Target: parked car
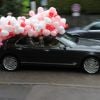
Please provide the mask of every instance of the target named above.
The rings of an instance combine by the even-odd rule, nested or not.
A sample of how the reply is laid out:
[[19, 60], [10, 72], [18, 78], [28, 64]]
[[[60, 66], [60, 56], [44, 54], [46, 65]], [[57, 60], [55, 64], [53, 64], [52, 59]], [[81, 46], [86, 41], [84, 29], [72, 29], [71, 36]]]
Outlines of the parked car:
[[[51, 37], [41, 38], [40, 39], [36, 38], [32, 38], [24, 36], [24, 37], [17, 36], [13, 38], [11, 38], [3, 42], [4, 44], [4, 45], [0, 47], [0, 59], [2, 66], [2, 68], [8, 71], [13, 71], [20, 67], [23, 64], [29, 63], [34, 64], [42, 64], [53, 65], [57, 65], [69, 67], [76, 67], [84, 69], [87, 73], [93, 73], [91, 74], [98, 72], [100, 67], [100, 41], [91, 40], [86, 39], [81, 41], [85, 41], [87, 40], [87, 43], [91, 43], [91, 45], [85, 45], [86, 43], [82, 42], [80, 42], [81, 40], [74, 37], [70, 37], [66, 35], [63, 36], [59, 36], [55, 38]], [[94, 41], [96, 43], [93, 45]]]
[[100, 40], [100, 21], [97, 21], [93, 22], [86, 26], [82, 27], [78, 27], [72, 28], [66, 31], [67, 34], [71, 34], [72, 35], [84, 38], [90, 38]]

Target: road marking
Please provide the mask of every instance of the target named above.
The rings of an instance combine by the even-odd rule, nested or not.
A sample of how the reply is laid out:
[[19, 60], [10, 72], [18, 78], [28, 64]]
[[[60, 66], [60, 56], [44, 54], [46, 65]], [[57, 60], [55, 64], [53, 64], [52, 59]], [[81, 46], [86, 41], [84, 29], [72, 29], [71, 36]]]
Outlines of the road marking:
[[58, 86], [69, 87], [73, 87], [86, 88], [98, 88], [99, 90], [100, 86], [87, 84], [88, 85], [78, 84], [64, 84], [50, 83], [38, 83], [24, 82], [0, 82], [0, 85], [43, 85], [54, 86]]

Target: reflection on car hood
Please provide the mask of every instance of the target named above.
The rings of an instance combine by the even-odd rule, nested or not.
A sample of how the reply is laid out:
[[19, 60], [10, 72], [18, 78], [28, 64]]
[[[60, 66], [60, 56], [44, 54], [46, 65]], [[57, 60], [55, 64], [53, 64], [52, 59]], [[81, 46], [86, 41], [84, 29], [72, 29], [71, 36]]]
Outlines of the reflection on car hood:
[[78, 42], [76, 43], [79, 45], [92, 46], [100, 46], [100, 40], [88, 39], [83, 38], [79, 38]]
[[85, 49], [83, 48], [92, 49], [97, 49], [95, 50], [99, 49], [100, 51], [100, 46], [98, 45], [94, 46], [90, 46], [80, 45], [75, 46], [78, 48]]
[[98, 40], [89, 39], [79, 38], [79, 40], [76, 46], [73, 47], [73, 49], [78, 50], [85, 50], [96, 51], [100, 52], [100, 41]]
[[73, 28], [65, 31], [67, 32], [65, 33], [74, 33], [72, 34], [78, 33], [87, 32], [81, 28]]
[[[81, 45], [77, 45], [72, 48], [69, 48], [69, 50], [75, 50], [78, 51], [76, 50], [81, 51], [88, 51], [99, 52], [100, 54], [100, 46], [89, 46]], [[68, 48], [67, 47], [67, 49], [68, 49]]]
[[75, 50], [88, 51], [100, 52], [100, 40], [87, 39], [83, 38], [79, 38], [78, 43], [77, 41], [76, 45], [74, 45], [70, 48], [68, 49], [71, 50]]

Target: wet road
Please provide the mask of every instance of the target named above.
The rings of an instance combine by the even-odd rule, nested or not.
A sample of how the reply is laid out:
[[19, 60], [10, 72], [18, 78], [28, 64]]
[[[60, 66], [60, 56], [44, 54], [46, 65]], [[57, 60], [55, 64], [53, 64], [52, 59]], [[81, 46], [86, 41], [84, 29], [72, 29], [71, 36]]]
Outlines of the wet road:
[[19, 70], [15, 72], [9, 72], [1, 70], [0, 71], [0, 83], [11, 83], [15, 84], [13, 83], [24, 84], [22, 83], [27, 84], [40, 84], [38, 83], [43, 84], [58, 84], [73, 85], [78, 85], [93, 86], [100, 86], [100, 72], [96, 74], [91, 75], [83, 72], [82, 70], [75, 69], [59, 68], [49, 68], [51, 67], [45, 68], [46, 67], [41, 68], [37, 66], [33, 68], [32, 67], [26, 68], [26, 67]]
[[2, 70], [0, 70], [0, 100], [100, 100], [100, 71], [98, 74], [90, 75], [85, 73], [80, 70], [73, 69], [59, 68], [58, 69], [54, 68], [27, 68], [25, 69], [23, 68], [15, 72], [6, 72]]

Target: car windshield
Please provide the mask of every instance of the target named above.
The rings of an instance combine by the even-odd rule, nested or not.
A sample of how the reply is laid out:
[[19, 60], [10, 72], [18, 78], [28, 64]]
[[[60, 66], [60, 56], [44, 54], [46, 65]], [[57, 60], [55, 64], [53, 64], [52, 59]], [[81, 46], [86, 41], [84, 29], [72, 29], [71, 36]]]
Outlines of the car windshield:
[[100, 22], [93, 22], [83, 27], [84, 30], [100, 30]]
[[77, 44], [68, 37], [68, 39], [66, 35], [62, 36], [64, 37], [56, 37], [57, 41], [58, 40], [66, 46], [69, 47], [75, 47]]

